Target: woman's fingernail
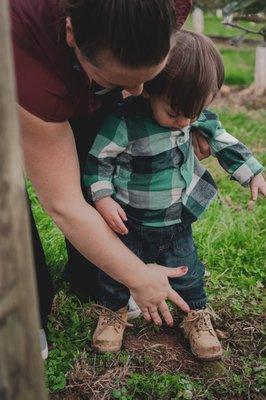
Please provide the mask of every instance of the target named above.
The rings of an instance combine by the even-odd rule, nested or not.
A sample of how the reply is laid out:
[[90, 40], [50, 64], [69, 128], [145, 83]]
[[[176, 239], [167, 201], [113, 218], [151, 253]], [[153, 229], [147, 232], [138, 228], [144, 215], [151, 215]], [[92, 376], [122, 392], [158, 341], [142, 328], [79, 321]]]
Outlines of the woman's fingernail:
[[181, 267], [182, 272], [183, 271], [187, 271], [189, 269], [185, 266], [183, 267]]

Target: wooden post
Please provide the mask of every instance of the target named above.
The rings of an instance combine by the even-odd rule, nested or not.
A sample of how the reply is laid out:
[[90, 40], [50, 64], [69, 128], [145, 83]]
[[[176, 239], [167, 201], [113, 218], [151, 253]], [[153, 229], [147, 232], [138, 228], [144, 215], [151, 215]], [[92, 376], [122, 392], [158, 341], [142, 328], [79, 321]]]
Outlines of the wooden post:
[[47, 399], [44, 382], [43, 371], [43, 366], [41, 358], [38, 331], [39, 327], [32, 253], [28, 219], [25, 197], [25, 190], [22, 169], [22, 160], [19, 142], [19, 129], [15, 99], [15, 91], [12, 56], [10, 40], [10, 28], [8, 6], [7, 0], [0, 0], [0, 400], [43, 400]]
[[257, 96], [262, 95], [266, 93], [266, 42], [264, 42], [264, 44], [256, 48], [256, 52], [255, 73], [255, 78], [254, 82], [255, 86], [254, 91]]
[[202, 10], [198, 8], [195, 8], [192, 13], [193, 29], [196, 33], [204, 34], [204, 14]]

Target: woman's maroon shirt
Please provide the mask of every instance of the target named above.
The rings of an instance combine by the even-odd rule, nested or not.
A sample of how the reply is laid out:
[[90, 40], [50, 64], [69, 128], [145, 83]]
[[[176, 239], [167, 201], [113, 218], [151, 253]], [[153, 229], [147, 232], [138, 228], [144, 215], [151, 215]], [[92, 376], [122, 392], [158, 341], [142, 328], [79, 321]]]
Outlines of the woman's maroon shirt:
[[[64, 44], [64, 40], [59, 41], [59, 29], [60, 23], [64, 24], [64, 20], [60, 15], [58, 4], [58, 0], [10, 0], [12, 30], [18, 98], [19, 104], [34, 115], [45, 121], [60, 122], [67, 120], [73, 116], [92, 114], [101, 104], [99, 98], [90, 92], [88, 84], [81, 73], [77, 70], [77, 66], [69, 48]], [[188, 15], [191, 5], [191, 0], [175, 0], [179, 25], [181, 27]]]

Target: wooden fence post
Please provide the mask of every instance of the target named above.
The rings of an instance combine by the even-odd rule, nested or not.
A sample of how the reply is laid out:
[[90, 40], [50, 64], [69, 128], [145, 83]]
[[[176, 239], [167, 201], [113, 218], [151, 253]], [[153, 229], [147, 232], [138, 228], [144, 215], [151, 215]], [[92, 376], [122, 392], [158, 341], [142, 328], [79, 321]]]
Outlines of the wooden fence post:
[[196, 33], [204, 34], [204, 14], [202, 10], [198, 8], [195, 8], [192, 13], [193, 29]]
[[43, 400], [47, 399], [44, 382], [43, 367], [40, 351], [38, 331], [39, 327], [32, 252], [30, 240], [29, 224], [25, 199], [25, 191], [22, 171], [21, 152], [19, 144], [19, 129], [15, 96], [15, 91], [13, 67], [10, 34], [10, 26], [7, 0], [0, 0], [0, 400]]

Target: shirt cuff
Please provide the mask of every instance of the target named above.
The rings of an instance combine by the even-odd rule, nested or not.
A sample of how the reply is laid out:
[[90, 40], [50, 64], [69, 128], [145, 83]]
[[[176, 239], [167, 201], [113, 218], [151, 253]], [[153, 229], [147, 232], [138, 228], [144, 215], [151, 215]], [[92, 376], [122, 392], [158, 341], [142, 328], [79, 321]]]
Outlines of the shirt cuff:
[[109, 181], [99, 181], [97, 182], [92, 184], [90, 187], [91, 199], [92, 197], [93, 202], [95, 202], [105, 197], [111, 196], [113, 193], [114, 192], [112, 183]]
[[251, 179], [255, 176], [262, 172], [264, 168], [263, 167], [258, 161], [255, 157], [251, 156], [248, 160], [237, 169], [231, 176], [231, 178], [237, 180], [240, 184], [244, 186], [248, 185]]

